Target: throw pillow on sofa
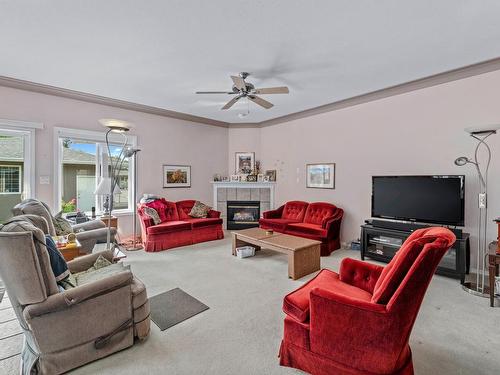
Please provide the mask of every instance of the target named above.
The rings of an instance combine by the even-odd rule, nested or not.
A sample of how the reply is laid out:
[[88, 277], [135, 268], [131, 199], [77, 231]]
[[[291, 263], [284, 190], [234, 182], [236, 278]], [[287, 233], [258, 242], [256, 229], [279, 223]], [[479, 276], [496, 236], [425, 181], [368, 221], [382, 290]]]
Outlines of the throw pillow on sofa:
[[73, 232], [72, 227], [69, 221], [62, 217], [62, 211], [61, 211], [52, 218], [52, 220], [56, 233], [56, 235], [61, 236], [69, 234]]
[[164, 199], [158, 199], [151, 202], [145, 204], [145, 207], [148, 207], [154, 209], [158, 214], [160, 221], [163, 222], [167, 221], [167, 217], [165, 212], [166, 206], [166, 205], [163, 200]]
[[189, 214], [189, 216], [193, 217], [194, 218], [206, 218], [208, 214], [208, 213], [211, 209], [211, 207], [204, 204], [198, 201], [196, 201], [191, 210]]
[[156, 225], [161, 223], [160, 217], [157, 211], [153, 208], [146, 206], [144, 206], [143, 209], [144, 214], [153, 220], [154, 225]]

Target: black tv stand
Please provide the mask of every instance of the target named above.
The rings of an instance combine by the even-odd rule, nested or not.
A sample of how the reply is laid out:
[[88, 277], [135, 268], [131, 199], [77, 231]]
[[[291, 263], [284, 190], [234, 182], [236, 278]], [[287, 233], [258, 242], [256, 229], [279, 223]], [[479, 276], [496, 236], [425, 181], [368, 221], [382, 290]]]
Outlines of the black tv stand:
[[[363, 260], [367, 257], [376, 260], [388, 263], [399, 249], [403, 243], [411, 234], [414, 230], [427, 227], [428, 225], [413, 223], [395, 222], [380, 220], [367, 220], [365, 224], [361, 226], [361, 259]], [[454, 230], [457, 240], [453, 246], [445, 255], [441, 261], [436, 272], [438, 274], [459, 279], [463, 285], [466, 276], [469, 272], [470, 258], [470, 251], [469, 234], [456, 229]]]
[[[373, 226], [373, 227], [389, 229], [397, 230], [402, 231], [407, 231], [411, 232], [416, 230], [430, 227], [431, 225], [422, 223], [414, 222], [394, 221], [374, 219], [366, 220], [365, 219], [365, 223]], [[446, 227], [449, 229], [458, 237], [456, 238], [462, 237], [462, 233], [463, 233], [461, 229], [450, 227]]]

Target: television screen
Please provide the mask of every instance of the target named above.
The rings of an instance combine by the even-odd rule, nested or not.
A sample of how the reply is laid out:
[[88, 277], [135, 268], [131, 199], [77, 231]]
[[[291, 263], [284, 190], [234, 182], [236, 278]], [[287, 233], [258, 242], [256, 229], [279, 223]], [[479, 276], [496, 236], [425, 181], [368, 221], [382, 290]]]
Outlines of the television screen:
[[464, 226], [464, 186], [465, 176], [373, 176], [372, 181], [372, 217], [405, 220], [439, 224]]

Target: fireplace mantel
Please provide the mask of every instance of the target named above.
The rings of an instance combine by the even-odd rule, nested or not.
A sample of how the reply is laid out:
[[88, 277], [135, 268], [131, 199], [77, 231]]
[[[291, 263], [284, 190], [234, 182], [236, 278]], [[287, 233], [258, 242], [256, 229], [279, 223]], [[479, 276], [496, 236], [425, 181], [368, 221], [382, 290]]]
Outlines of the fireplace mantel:
[[260, 201], [260, 207], [261, 215], [263, 211], [275, 208], [275, 190], [276, 182], [211, 182], [213, 189], [213, 208], [222, 212], [222, 218], [225, 219], [227, 205], [226, 204], [228, 200], [239, 201], [248, 201], [252, 200], [256, 201]]

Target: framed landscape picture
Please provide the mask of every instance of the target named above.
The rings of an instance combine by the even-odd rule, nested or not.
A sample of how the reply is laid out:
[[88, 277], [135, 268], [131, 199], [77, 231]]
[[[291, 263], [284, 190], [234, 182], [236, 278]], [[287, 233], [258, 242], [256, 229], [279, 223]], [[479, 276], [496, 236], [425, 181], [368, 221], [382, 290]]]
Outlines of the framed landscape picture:
[[335, 189], [335, 163], [325, 163], [323, 164], [306, 164], [306, 187], [311, 188], [316, 188]]
[[255, 167], [255, 152], [235, 152], [235, 174], [251, 174]]
[[163, 188], [172, 188], [191, 187], [191, 166], [173, 165], [163, 165]]

